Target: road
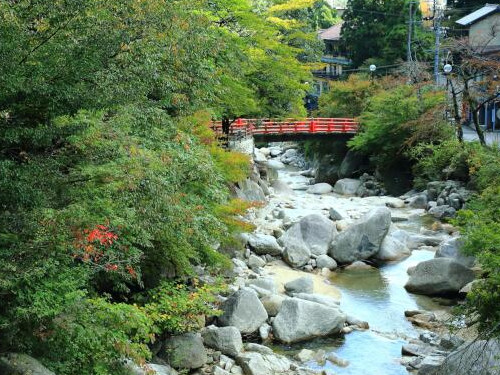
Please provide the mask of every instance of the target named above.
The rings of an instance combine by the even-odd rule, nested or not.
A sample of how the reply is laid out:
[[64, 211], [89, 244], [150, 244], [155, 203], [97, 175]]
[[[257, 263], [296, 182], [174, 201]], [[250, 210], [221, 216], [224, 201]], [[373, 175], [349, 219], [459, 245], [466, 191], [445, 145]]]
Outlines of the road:
[[[500, 145], [500, 131], [497, 131], [493, 132], [484, 132], [485, 139], [487, 144], [490, 145], [495, 144]], [[463, 132], [464, 140], [467, 141], [474, 141], [479, 139], [475, 130], [467, 126], [463, 126]]]

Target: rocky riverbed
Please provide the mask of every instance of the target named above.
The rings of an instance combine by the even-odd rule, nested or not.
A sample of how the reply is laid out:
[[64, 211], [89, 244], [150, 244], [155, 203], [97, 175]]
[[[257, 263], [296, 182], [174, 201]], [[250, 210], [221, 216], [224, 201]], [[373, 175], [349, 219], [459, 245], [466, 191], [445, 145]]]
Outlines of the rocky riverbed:
[[[248, 218], [256, 227], [255, 233], [245, 236], [248, 247], [244, 260], [246, 267], [235, 259], [238, 287], [245, 285], [255, 290], [268, 311], [267, 328], [259, 330], [262, 343], [313, 371], [340, 374], [431, 374], [441, 368], [447, 356], [464, 342], [462, 338], [448, 334], [445, 324], [451, 318], [449, 305], [454, 304], [460, 291], [465, 292], [475, 277], [474, 260], [461, 255], [459, 234], [451, 225], [440, 223], [440, 219], [453, 216], [470, 194], [455, 181], [431, 183], [425, 192], [410, 192], [399, 198], [380, 195], [385, 191], [373, 177], [365, 174], [360, 179], [346, 178], [340, 180], [333, 186], [324, 183], [314, 184], [314, 171], [304, 170], [305, 164], [295, 149], [277, 147], [260, 149], [255, 153], [260, 176], [254, 176], [255, 184], [267, 197], [265, 206], [250, 212]], [[329, 315], [342, 314], [343, 328], [324, 319], [325, 313], [314, 314], [322, 305], [333, 308]], [[268, 292], [254, 286], [264, 279], [272, 286]], [[315, 307], [303, 306], [303, 301], [316, 303]], [[303, 289], [295, 290], [287, 284], [297, 284]], [[268, 179], [265, 183], [260, 180], [261, 175]], [[239, 193], [245, 197], [244, 189]]]
[[[341, 179], [333, 186], [323, 183], [315, 184], [314, 175], [296, 149], [277, 145], [254, 152], [255, 171], [251, 178], [239, 184], [237, 195], [244, 199], [261, 201], [263, 205], [249, 210], [245, 219], [255, 225], [255, 231], [241, 236], [247, 251], [234, 254], [229, 294], [220, 296], [222, 315], [211, 319], [209, 325], [200, 332], [170, 338], [155, 352], [164, 353], [154, 358], [147, 374], [174, 375], [180, 370], [196, 374], [234, 375], [322, 374], [373, 375], [498, 374], [499, 343], [467, 342], [465, 337], [451, 335], [444, 324], [450, 321], [450, 305], [470, 289], [470, 285], [480, 273], [473, 258], [462, 255], [459, 233], [450, 224], [443, 224], [440, 219], [454, 215], [466, 199], [468, 192], [455, 182], [431, 183], [425, 192], [411, 192], [400, 197], [383, 196], [383, 187], [371, 176]], [[32, 358], [6, 358], [3, 363], [31, 363]], [[146, 374], [143, 369], [130, 365], [131, 370], [138, 375]]]

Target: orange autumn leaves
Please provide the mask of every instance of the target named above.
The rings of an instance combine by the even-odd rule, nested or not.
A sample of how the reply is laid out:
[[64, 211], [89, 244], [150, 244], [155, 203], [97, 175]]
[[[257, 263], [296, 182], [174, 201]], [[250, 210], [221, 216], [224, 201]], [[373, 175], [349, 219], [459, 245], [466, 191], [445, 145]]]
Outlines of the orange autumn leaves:
[[112, 228], [108, 225], [100, 224], [91, 229], [85, 229], [82, 231], [77, 231], [75, 237], [75, 251], [73, 258], [87, 264], [96, 272], [100, 271], [117, 273], [128, 279], [137, 279], [138, 276], [133, 264], [136, 257], [131, 255], [130, 246], [118, 235], [118, 229]]

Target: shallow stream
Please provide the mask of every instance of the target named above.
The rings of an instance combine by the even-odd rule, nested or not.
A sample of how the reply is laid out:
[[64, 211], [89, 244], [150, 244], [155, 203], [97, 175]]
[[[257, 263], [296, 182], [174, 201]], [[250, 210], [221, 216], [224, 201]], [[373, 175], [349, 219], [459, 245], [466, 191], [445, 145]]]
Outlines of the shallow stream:
[[[317, 293], [336, 295], [340, 293], [341, 309], [347, 314], [368, 322], [371, 328], [366, 331], [355, 331], [342, 337], [318, 339], [290, 346], [278, 345], [272, 346], [275, 351], [291, 356], [305, 348], [317, 350], [322, 349], [328, 353], [333, 352], [339, 357], [350, 362], [347, 367], [340, 367], [327, 361], [323, 363], [312, 361], [305, 363], [308, 367], [327, 370], [327, 373], [353, 375], [399, 375], [408, 374], [407, 370], [400, 364], [402, 345], [410, 339], [418, 337], [420, 333], [405, 317], [404, 311], [419, 309], [442, 312], [448, 309], [429, 297], [419, 296], [407, 293], [404, 286], [408, 278], [407, 269], [420, 262], [434, 257], [434, 251], [426, 249], [413, 251], [410, 257], [398, 262], [386, 263], [375, 269], [350, 271], [340, 270], [330, 275], [328, 279], [323, 278], [321, 290], [315, 287]], [[309, 179], [299, 175], [295, 169], [287, 168], [278, 172], [278, 179], [286, 183], [295, 190], [292, 194], [277, 194], [272, 196], [267, 207], [263, 208], [256, 219], [257, 225], [262, 228], [269, 224], [270, 214], [277, 209], [284, 209], [288, 218], [292, 221], [311, 213], [324, 212], [332, 207], [353, 221], [376, 206], [385, 205], [389, 197], [371, 197], [367, 198], [345, 197], [334, 194], [320, 195], [309, 194], [304, 191]], [[423, 215], [423, 210], [411, 210], [405, 209], [393, 209], [393, 214], [405, 217], [405, 221], [394, 224], [396, 228], [419, 234], [421, 227], [427, 228], [433, 222]], [[293, 271], [282, 266], [271, 265], [267, 270], [281, 283], [303, 275], [298, 271]]]

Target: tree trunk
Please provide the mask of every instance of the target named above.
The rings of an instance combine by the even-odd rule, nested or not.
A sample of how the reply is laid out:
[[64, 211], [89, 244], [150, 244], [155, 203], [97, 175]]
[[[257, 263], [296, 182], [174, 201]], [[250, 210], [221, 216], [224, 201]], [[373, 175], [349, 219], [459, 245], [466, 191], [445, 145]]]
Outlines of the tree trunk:
[[454, 112], [455, 128], [457, 138], [460, 143], [464, 142], [463, 141], [463, 131], [461, 122], [462, 120], [459, 109], [457, 97], [453, 83], [450, 79], [449, 81], [451, 89]]
[[477, 113], [475, 109], [475, 104], [469, 93], [469, 89], [467, 80], [465, 80], [464, 83], [464, 95], [466, 98], [469, 105], [470, 109], [472, 112], [472, 117], [476, 132], [478, 136], [480, 143], [482, 146], [486, 146], [486, 143], [483, 131], [480, 126], [479, 123], [479, 119]]

